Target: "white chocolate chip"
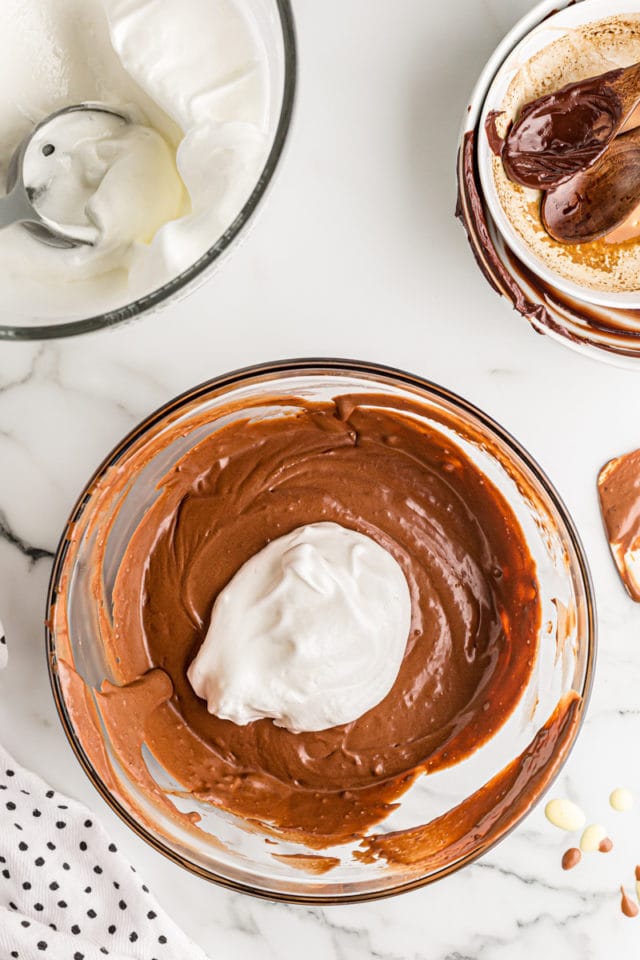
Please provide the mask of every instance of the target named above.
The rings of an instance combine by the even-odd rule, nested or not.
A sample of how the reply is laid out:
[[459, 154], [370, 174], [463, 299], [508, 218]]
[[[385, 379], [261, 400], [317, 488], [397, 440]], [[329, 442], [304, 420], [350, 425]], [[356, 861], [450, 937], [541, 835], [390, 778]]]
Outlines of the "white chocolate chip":
[[640, 881], [636, 881], [635, 885], [636, 895], [638, 902], [640, 902]]
[[577, 831], [583, 827], [586, 819], [582, 810], [574, 803], [566, 799], [555, 799], [548, 802], [545, 808], [545, 815], [551, 824], [566, 831]]
[[633, 797], [630, 790], [623, 788], [616, 788], [611, 794], [609, 800], [611, 807], [618, 812], [625, 812], [631, 809], [633, 805]]
[[580, 844], [580, 849], [584, 852], [594, 852], [598, 850], [601, 842], [607, 837], [607, 833], [604, 827], [598, 824], [590, 824], [584, 831], [581, 837]]

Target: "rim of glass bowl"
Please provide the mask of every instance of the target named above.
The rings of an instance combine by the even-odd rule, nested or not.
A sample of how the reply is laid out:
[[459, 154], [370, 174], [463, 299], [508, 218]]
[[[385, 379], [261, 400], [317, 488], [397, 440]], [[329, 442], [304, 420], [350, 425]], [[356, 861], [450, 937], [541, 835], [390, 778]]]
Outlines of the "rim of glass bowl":
[[237, 217], [213, 245], [197, 261], [175, 278], [147, 295], [114, 310], [83, 319], [59, 323], [28, 326], [0, 325], [0, 340], [30, 341], [64, 338], [108, 328], [140, 317], [158, 307], [167, 305], [188, 292], [188, 288], [231, 247], [256, 212], [272, 181], [288, 139], [296, 96], [298, 62], [295, 23], [290, 0], [274, 0], [282, 33], [284, 60], [284, 81], [280, 113], [271, 149], [256, 185]]
[[[56, 708], [67, 738], [84, 771], [107, 804], [133, 832], [170, 860], [198, 876], [232, 890], [253, 895], [266, 900], [315, 905], [373, 901], [416, 889], [452, 874], [485, 854], [515, 829], [547, 793], [569, 756], [583, 724], [592, 688], [597, 642], [597, 626], [594, 589], [584, 548], [574, 523], [564, 502], [543, 470], [511, 434], [473, 404], [448, 389], [419, 376], [389, 366], [346, 359], [320, 358], [302, 358], [265, 363], [241, 368], [211, 379], [183, 393], [155, 411], [128, 434], [105, 459], [85, 486], [68, 519], [56, 552], [48, 590], [45, 636], [49, 677]], [[69, 717], [57, 672], [54, 667], [57, 658], [55, 637], [51, 629], [58, 585], [69, 545], [66, 534], [79, 520], [96, 482], [141, 437], [166, 417], [216, 390], [225, 392], [252, 381], [262, 381], [267, 384], [276, 377], [305, 374], [369, 376], [382, 382], [415, 388], [427, 395], [450, 404], [462, 413], [469, 415], [505, 445], [509, 453], [522, 461], [556, 509], [577, 558], [577, 574], [584, 590], [586, 605], [586, 656], [584, 680], [580, 693], [583, 703], [580, 718], [565, 753], [551, 779], [522, 815], [495, 840], [486, 843], [460, 860], [425, 876], [394, 884], [391, 876], [389, 887], [370, 892], [325, 896], [308, 892], [295, 893], [264, 890], [232, 879], [196, 864], [178, 853], [151, 833], [111, 794], [86, 755]]]

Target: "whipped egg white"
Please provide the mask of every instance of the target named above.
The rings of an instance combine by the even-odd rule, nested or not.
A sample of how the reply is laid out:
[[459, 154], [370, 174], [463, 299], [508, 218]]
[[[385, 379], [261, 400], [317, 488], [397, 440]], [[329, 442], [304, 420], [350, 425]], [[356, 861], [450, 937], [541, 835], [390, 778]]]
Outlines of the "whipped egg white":
[[101, 102], [125, 114], [131, 121], [124, 127], [106, 115], [89, 131], [81, 114], [61, 118], [55, 152], [41, 155], [34, 172], [44, 215], [55, 221], [95, 228], [96, 244], [66, 251], [48, 248], [17, 224], [0, 231], [1, 312], [46, 318], [86, 316], [121, 306], [164, 285], [197, 261], [233, 222], [258, 180], [268, 152], [269, 72], [258, 28], [250, 20], [251, 8], [229, 0], [42, 0], [3, 0], [3, 28], [0, 35], [0, 193], [15, 149], [37, 123], [64, 107], [85, 102]]
[[265, 717], [295, 733], [316, 731], [355, 721], [385, 697], [395, 682], [405, 651], [411, 623], [411, 602], [409, 588], [402, 569], [389, 552], [367, 536], [328, 521], [304, 526], [275, 540], [247, 561], [219, 594], [214, 605], [208, 633], [187, 674], [196, 695], [206, 700], [209, 712], [242, 725]]

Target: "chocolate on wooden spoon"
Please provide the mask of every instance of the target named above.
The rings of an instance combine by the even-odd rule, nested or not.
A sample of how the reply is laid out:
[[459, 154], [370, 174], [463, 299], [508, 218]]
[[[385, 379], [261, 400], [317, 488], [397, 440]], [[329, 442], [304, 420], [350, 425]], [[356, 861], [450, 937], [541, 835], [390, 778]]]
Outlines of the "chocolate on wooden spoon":
[[640, 62], [627, 68], [619, 69], [570, 85], [527, 104], [505, 139], [502, 156], [505, 171], [511, 180], [524, 186], [543, 190], [555, 187], [596, 163], [613, 139], [622, 132], [640, 124], [640, 111], [636, 110], [640, 100]]
[[586, 243], [608, 235], [627, 220], [640, 203], [640, 127], [615, 139], [606, 150], [600, 162], [546, 193], [542, 201], [541, 214], [542, 223], [549, 234], [556, 240], [564, 244]]

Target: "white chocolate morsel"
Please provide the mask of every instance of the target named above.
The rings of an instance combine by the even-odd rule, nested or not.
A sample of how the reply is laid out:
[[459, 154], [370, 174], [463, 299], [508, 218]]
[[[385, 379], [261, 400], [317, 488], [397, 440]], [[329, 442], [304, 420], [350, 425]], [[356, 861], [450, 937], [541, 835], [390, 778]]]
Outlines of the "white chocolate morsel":
[[545, 808], [545, 816], [553, 825], [563, 830], [571, 832], [579, 830], [584, 826], [586, 818], [583, 812], [579, 806], [571, 801], [563, 798], [558, 798], [548, 802]]
[[411, 623], [411, 597], [404, 573], [390, 553], [369, 537], [329, 521], [304, 526], [269, 543], [242, 566], [216, 599], [207, 635], [187, 674], [196, 695], [206, 700], [209, 712], [241, 726], [265, 717], [294, 733], [322, 730], [356, 720], [386, 697], [395, 682], [405, 651]]
[[626, 788], [616, 788], [610, 795], [609, 800], [611, 807], [618, 812], [628, 812], [633, 806], [633, 797], [631, 791]]
[[585, 853], [598, 851], [601, 843], [607, 838], [607, 832], [603, 826], [599, 824], [590, 824], [583, 832], [580, 841], [580, 849]]

